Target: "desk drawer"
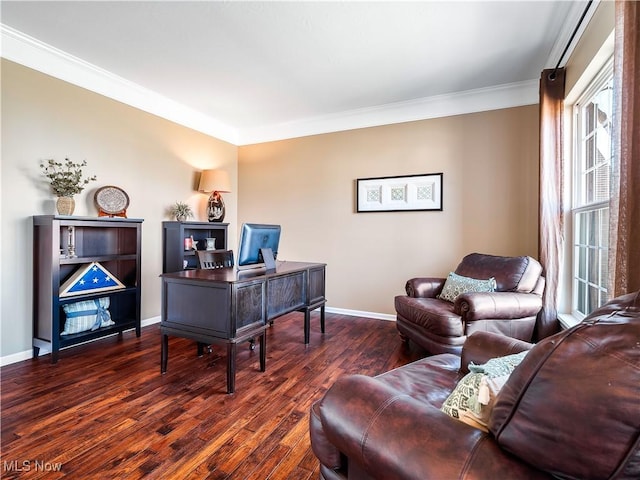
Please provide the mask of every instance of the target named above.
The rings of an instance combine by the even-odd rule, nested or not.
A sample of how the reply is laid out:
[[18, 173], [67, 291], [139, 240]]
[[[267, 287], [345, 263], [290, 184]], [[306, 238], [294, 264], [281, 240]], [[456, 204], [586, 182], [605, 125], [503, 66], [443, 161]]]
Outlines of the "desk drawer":
[[289, 312], [294, 311], [306, 305], [306, 279], [307, 271], [301, 271], [290, 274], [271, 278], [267, 280], [267, 318], [271, 319]]
[[215, 336], [222, 338], [229, 338], [230, 333], [230, 290], [224, 286], [216, 286], [193, 282], [177, 282], [166, 279], [164, 283], [163, 308], [164, 312], [162, 324], [168, 326], [191, 332]]
[[321, 265], [321, 267], [309, 269], [309, 289], [308, 298], [309, 296], [308, 304], [314, 304], [321, 301], [325, 300], [325, 267]]
[[263, 325], [266, 323], [264, 306], [265, 282], [254, 282], [246, 284], [240, 284], [236, 286], [235, 296], [236, 321], [235, 330], [232, 329], [234, 337], [236, 333], [245, 327], [253, 325]]

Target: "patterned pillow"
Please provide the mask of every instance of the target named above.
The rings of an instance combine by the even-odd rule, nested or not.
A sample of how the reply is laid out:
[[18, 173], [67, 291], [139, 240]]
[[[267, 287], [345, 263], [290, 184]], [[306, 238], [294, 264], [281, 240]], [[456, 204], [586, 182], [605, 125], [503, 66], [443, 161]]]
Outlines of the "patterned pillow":
[[484, 280], [470, 278], [459, 275], [453, 272], [450, 272], [445, 282], [443, 289], [438, 298], [451, 302], [454, 302], [459, 295], [469, 292], [493, 292], [496, 288], [496, 281], [494, 277]]
[[115, 325], [111, 318], [108, 308], [110, 304], [109, 296], [97, 299], [77, 302], [69, 304], [65, 304], [63, 307], [66, 317], [64, 328], [60, 335], [68, 335], [90, 330], [95, 330], [101, 327]]
[[442, 405], [441, 410], [448, 415], [481, 430], [488, 431], [486, 427], [479, 423], [470, 412], [477, 410], [479, 412], [478, 399], [480, 384], [483, 374], [470, 372], [460, 380], [449, 396]]
[[470, 373], [461, 379], [456, 387], [442, 405], [441, 410], [448, 415], [483, 431], [488, 432], [488, 420], [496, 398], [500, 390], [508, 379], [511, 373], [529, 351], [525, 351], [520, 353], [492, 359], [483, 365], [469, 364]]

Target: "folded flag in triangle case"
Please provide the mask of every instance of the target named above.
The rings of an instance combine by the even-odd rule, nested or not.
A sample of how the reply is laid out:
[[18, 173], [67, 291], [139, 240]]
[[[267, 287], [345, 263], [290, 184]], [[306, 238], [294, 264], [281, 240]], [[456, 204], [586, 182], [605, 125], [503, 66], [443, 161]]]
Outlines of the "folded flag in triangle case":
[[123, 284], [103, 266], [98, 262], [92, 262], [92, 263], [84, 265], [79, 269], [61, 285], [59, 297], [67, 297], [77, 295], [117, 290], [125, 288]]

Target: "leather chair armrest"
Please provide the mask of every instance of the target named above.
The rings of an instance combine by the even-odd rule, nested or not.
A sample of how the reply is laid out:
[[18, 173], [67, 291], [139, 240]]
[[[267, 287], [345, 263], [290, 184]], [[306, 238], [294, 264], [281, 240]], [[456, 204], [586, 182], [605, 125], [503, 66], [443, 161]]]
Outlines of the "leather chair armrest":
[[441, 292], [446, 280], [445, 278], [422, 277], [409, 279], [405, 286], [405, 290], [408, 296], [416, 298], [434, 298]]
[[459, 295], [454, 302], [454, 311], [468, 321], [487, 319], [513, 319], [536, 316], [542, 307], [542, 297], [535, 294], [527, 293], [505, 292], [472, 292]]
[[465, 374], [469, 372], [468, 366], [471, 362], [477, 365], [482, 364], [493, 358], [519, 353], [526, 350], [530, 350], [534, 344], [495, 333], [478, 331], [468, 336], [463, 346], [461, 354], [461, 364], [460, 373]]
[[319, 413], [325, 435], [348, 459], [349, 464], [354, 461], [373, 478], [382, 479], [470, 478], [483, 479], [508, 478], [536, 478], [531, 469], [513, 457], [501, 451], [492, 436], [446, 415], [438, 409], [396, 391], [388, 385], [373, 378], [360, 375], [352, 375], [338, 379], [325, 395], [320, 404]]
[[343, 460], [338, 449], [332, 443], [327, 440], [320, 418], [319, 411], [319, 402], [315, 402], [310, 409], [309, 427], [311, 446], [314, 453], [322, 464], [333, 470], [337, 470], [343, 467]]

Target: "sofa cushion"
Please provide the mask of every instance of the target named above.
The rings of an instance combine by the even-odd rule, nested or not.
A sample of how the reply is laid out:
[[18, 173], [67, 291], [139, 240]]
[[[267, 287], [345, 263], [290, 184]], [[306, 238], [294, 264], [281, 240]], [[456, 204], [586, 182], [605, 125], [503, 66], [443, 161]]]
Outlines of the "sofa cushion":
[[454, 312], [454, 304], [446, 301], [434, 298], [416, 298], [404, 296], [395, 296], [395, 307], [397, 314], [406, 320], [429, 331], [431, 334], [447, 337], [459, 337], [464, 335], [463, 328], [463, 324], [460, 316]]
[[460, 356], [452, 354], [441, 354], [424, 358], [382, 374], [375, 378], [391, 387], [395, 390], [439, 409], [459, 379]]
[[450, 271], [440, 295], [436, 297], [453, 303], [457, 297], [462, 294], [472, 292], [495, 292], [496, 284], [495, 278], [492, 277], [488, 279], [478, 279], [462, 276]]
[[501, 292], [508, 291], [529, 293], [535, 289], [539, 278], [542, 273], [542, 267], [536, 260], [528, 256], [510, 257], [497, 256], [477, 253], [473, 253], [464, 257], [456, 269], [455, 274], [473, 278], [487, 278], [494, 277], [497, 285], [495, 290]]
[[[640, 478], [640, 445], [637, 438], [640, 427], [640, 350], [638, 341], [629, 341], [640, 338], [640, 299], [638, 293], [624, 296], [588, 317], [577, 326], [541, 341], [529, 353], [504, 386], [491, 414], [489, 427], [501, 446], [530, 464], [563, 478]], [[625, 464], [624, 472], [618, 469]]]

